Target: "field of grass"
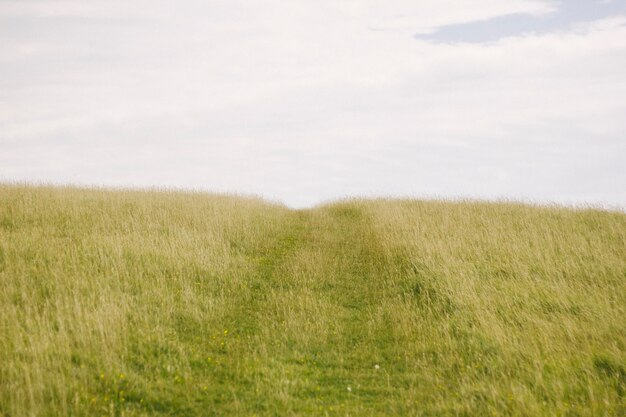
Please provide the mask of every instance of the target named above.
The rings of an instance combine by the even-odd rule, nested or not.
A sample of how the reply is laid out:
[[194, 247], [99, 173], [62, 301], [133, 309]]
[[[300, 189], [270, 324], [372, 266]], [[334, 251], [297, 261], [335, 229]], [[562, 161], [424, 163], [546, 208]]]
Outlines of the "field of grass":
[[254, 199], [178, 192], [118, 191], [0, 185], [0, 416], [490, 416], [626, 416], [626, 214], [616, 212], [532, 207], [519, 204], [393, 200], [352, 200], [299, 211]]

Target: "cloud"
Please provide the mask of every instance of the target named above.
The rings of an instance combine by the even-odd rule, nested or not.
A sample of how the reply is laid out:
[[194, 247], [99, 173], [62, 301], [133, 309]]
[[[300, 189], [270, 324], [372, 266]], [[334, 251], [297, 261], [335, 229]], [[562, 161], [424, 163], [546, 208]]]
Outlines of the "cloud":
[[576, 24], [609, 18], [621, 14], [626, 16], [626, 2], [594, 0], [569, 0], [553, 3], [553, 8], [547, 13], [536, 14], [526, 11], [497, 16], [485, 19], [478, 19], [474, 21], [442, 26], [429, 33], [418, 33], [415, 37], [440, 42], [492, 42], [502, 38], [530, 34], [547, 33], [559, 30], [567, 30]]
[[150, 186], [161, 185], [256, 193], [300, 206], [346, 195], [420, 195], [502, 197], [626, 204], [626, 175], [619, 167], [625, 164], [623, 110], [626, 106], [626, 22], [619, 15], [541, 34], [509, 37], [489, 44], [442, 44], [412, 37], [417, 32], [430, 32], [441, 26], [520, 13], [544, 15], [555, 9], [553, 2], [486, 0], [291, 2], [233, 0], [228, 2], [185, 1], [175, 3], [160, 1], [123, 2], [91, 0], [83, 2], [32, 1], [0, 3], [0, 179]]

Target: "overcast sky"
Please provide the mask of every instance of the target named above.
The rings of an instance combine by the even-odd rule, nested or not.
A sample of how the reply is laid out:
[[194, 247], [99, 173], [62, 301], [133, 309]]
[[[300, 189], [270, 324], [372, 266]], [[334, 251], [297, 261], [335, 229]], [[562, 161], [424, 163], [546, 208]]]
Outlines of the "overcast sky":
[[258, 194], [299, 208], [346, 196], [381, 196], [508, 198], [538, 202], [581, 203], [626, 207], [626, 0], [350, 0], [344, 1], [312, 0], [0, 0], [0, 181], [26, 181], [118, 186], [161, 186]]

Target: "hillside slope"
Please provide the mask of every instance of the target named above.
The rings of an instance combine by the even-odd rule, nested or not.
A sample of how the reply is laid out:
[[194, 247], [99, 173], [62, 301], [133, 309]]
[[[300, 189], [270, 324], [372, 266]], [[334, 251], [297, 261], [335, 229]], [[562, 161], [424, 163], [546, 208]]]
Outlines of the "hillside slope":
[[404, 200], [348, 201], [299, 212], [253, 199], [173, 192], [113, 191], [0, 185], [0, 416], [109, 415], [113, 416], [192, 415], [482, 416], [487, 415], [542, 416], [626, 415], [626, 214], [612, 212], [532, 207], [514, 204], [420, 202]]

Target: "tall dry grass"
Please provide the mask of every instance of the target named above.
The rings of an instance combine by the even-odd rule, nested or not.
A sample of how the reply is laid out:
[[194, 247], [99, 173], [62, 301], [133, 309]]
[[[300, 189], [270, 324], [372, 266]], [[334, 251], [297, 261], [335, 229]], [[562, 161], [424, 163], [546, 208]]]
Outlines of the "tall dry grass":
[[253, 199], [171, 192], [115, 191], [0, 185], [0, 416], [97, 415], [344, 415], [348, 416], [407, 415], [618, 416], [626, 412], [626, 215], [605, 211], [531, 207], [517, 204], [453, 203], [394, 200], [351, 200], [299, 212]]

